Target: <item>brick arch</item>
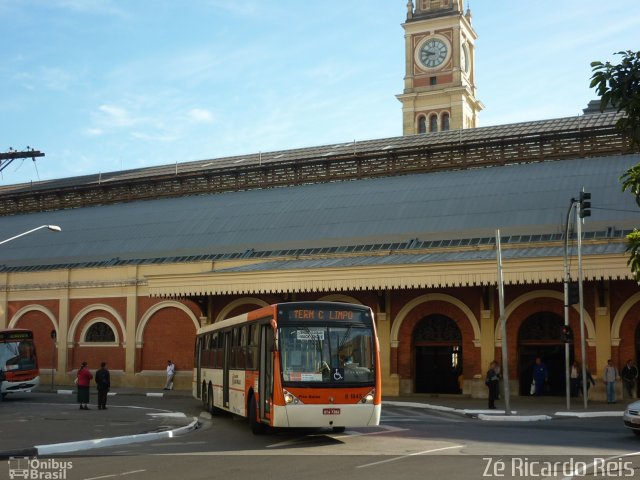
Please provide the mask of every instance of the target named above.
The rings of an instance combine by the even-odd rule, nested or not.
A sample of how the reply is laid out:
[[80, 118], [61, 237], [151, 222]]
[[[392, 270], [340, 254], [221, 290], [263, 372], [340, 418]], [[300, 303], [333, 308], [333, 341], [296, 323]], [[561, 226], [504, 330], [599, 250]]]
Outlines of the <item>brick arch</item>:
[[634, 294], [621, 305], [616, 314], [612, 323], [611, 334], [612, 345], [616, 346], [620, 345], [621, 335], [621, 328], [624, 321], [626, 320], [629, 313], [636, 314], [637, 318], [637, 307], [640, 302], [640, 292]]
[[391, 329], [391, 333], [390, 337], [392, 346], [397, 346], [399, 341], [399, 333], [406, 318], [416, 308], [422, 304], [437, 301], [448, 303], [454, 306], [463, 313], [465, 318], [472, 328], [472, 333], [473, 343], [476, 347], [480, 345], [480, 327], [476, 317], [466, 304], [451, 295], [436, 293], [419, 296], [406, 304], [399, 312], [395, 318]]
[[231, 312], [237, 308], [247, 305], [254, 305], [259, 308], [264, 307], [270, 305], [263, 300], [253, 297], [243, 297], [235, 300], [226, 305], [220, 312], [216, 317], [214, 323], [219, 322], [227, 318]]
[[[536, 290], [521, 295], [512, 301], [505, 309], [505, 315], [507, 327], [507, 335], [509, 338], [510, 322], [513, 323], [514, 312], [528, 302], [535, 302], [541, 299], [549, 299], [558, 300], [558, 302], [552, 302], [543, 306], [538, 306], [538, 311], [551, 311], [558, 314], [564, 319], [564, 293], [552, 290]], [[587, 336], [587, 343], [590, 347], [595, 346], [595, 340], [596, 336], [594, 323], [589, 313], [584, 311], [584, 319]], [[575, 322], [571, 321], [575, 318], [579, 319], [579, 306], [573, 306], [569, 310], [569, 314], [570, 324], [576, 334], [579, 330], [579, 320]], [[502, 339], [501, 325], [499, 321], [496, 323], [494, 335], [496, 347], [500, 347]], [[524, 318], [520, 318], [520, 323], [515, 331], [517, 332]], [[537, 312], [531, 312], [526, 318], [532, 314]]]
[[80, 342], [81, 340], [79, 336], [76, 340], [76, 333], [80, 325], [87, 323], [83, 321], [91, 312], [100, 311], [108, 312], [115, 321], [119, 327], [119, 332], [116, 328], [116, 338], [121, 338], [125, 339], [125, 335], [126, 329], [124, 320], [116, 309], [109, 305], [103, 304], [93, 304], [85, 307], [78, 312], [73, 319], [70, 325], [67, 337], [68, 345], [73, 345], [76, 341]]
[[340, 294], [330, 294], [332, 295], [327, 295], [323, 297], [318, 298], [318, 301], [338, 302], [356, 304], [363, 305], [361, 301], [351, 296]]
[[480, 362], [480, 350], [475, 343], [475, 328], [469, 317], [475, 318], [468, 308], [462, 309], [458, 300], [453, 303], [448, 295], [438, 294], [429, 294], [421, 297], [423, 301], [414, 303], [413, 307], [402, 313], [401, 321], [396, 320], [392, 329], [392, 337], [396, 342], [391, 344], [397, 346], [397, 373], [401, 379], [415, 379], [415, 353], [413, 343], [413, 334], [420, 321], [425, 317], [436, 314], [446, 316], [455, 322], [462, 335], [462, 372], [468, 378], [477, 373], [477, 366]]
[[[68, 368], [78, 368], [81, 362], [86, 361], [91, 369], [97, 368], [101, 362], [106, 362], [111, 370], [125, 370], [125, 353], [126, 329], [124, 320], [116, 308], [110, 305], [99, 303], [95, 303], [86, 306], [78, 311], [70, 323], [67, 339], [68, 353]], [[106, 323], [113, 329], [117, 342], [103, 343], [84, 342], [84, 336], [88, 327], [97, 321], [101, 321]]]
[[164, 370], [168, 359], [172, 360], [176, 365], [177, 370], [186, 371], [193, 369], [193, 351], [196, 332], [199, 327], [199, 322], [192, 310], [182, 303], [175, 301], [162, 301], [147, 310], [142, 317], [136, 332], [136, 345], [140, 359], [139, 370]]
[[636, 293], [624, 302], [616, 314], [613, 321], [611, 330], [612, 338], [612, 352], [611, 356], [614, 364], [620, 368], [628, 358], [637, 361], [637, 351], [635, 342], [637, 329], [640, 328], [640, 293]]
[[51, 338], [51, 326], [57, 332], [59, 329], [57, 319], [51, 310], [41, 305], [32, 304], [24, 306], [17, 311], [11, 319], [7, 328], [27, 328], [33, 331], [34, 335], [34, 340], [39, 367], [47, 369], [55, 368], [54, 349], [53, 341]]

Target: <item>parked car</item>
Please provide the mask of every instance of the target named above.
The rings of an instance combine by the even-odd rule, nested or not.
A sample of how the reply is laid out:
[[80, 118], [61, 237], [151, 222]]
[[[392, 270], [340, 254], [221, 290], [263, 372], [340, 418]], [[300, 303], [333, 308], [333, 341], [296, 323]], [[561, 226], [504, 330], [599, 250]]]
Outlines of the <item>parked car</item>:
[[623, 419], [625, 425], [633, 431], [636, 435], [640, 436], [640, 400], [632, 403], [627, 406], [624, 412]]

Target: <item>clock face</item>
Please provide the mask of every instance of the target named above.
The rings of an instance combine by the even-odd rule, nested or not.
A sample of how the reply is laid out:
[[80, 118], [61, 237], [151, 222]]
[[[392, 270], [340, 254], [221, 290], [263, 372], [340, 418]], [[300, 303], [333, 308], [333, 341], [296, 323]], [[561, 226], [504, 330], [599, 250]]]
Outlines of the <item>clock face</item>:
[[443, 64], [448, 55], [448, 46], [446, 42], [436, 37], [432, 37], [425, 41], [419, 48], [418, 56], [421, 64], [425, 67], [431, 69], [436, 68]]

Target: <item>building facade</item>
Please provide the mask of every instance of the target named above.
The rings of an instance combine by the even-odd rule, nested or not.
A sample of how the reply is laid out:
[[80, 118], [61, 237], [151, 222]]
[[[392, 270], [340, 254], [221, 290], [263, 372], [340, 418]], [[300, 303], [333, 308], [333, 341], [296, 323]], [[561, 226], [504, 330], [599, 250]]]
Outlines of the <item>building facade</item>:
[[[40, 225], [61, 225], [60, 234], [42, 230], [0, 248], [0, 327], [33, 328], [43, 380], [70, 385], [82, 360], [94, 368], [103, 360], [109, 363], [114, 386], [162, 388], [167, 359], [177, 364], [176, 388], [191, 389], [195, 333], [200, 326], [273, 303], [300, 300], [344, 301], [368, 305], [374, 310], [380, 339], [384, 395], [457, 394], [487, 396], [482, 377], [492, 359], [507, 365], [514, 394], [528, 395], [534, 359], [541, 356], [550, 370], [548, 394], [564, 395], [564, 265], [566, 252], [572, 278], [577, 276], [575, 220], [567, 223], [569, 202], [585, 189], [593, 195], [593, 213], [583, 224], [584, 323], [576, 305], [569, 307], [569, 323], [575, 333], [570, 358], [587, 364], [597, 378], [610, 357], [617, 366], [640, 359], [640, 291], [627, 266], [625, 235], [637, 225], [638, 210], [632, 197], [620, 191], [619, 176], [640, 159], [616, 128], [617, 113], [588, 113], [582, 116], [474, 129], [481, 106], [475, 91], [474, 33], [470, 15], [458, 0], [408, 2], [405, 86], [402, 96], [404, 136], [400, 137], [193, 162], [0, 188], [0, 231], [10, 236]], [[507, 357], [503, 358], [498, 306], [496, 240], [499, 229], [503, 248]], [[593, 398], [603, 398], [602, 386], [596, 386]], [[584, 337], [586, 358], [578, 347]]]

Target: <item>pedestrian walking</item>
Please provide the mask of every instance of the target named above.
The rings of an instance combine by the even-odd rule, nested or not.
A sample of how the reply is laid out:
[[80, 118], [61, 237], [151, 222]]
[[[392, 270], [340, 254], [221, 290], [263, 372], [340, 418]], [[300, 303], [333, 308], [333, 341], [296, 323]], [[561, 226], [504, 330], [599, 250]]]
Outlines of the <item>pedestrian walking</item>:
[[633, 366], [632, 360], [628, 360], [624, 367], [622, 368], [621, 373], [621, 377], [623, 382], [624, 388], [629, 398], [635, 398], [635, 391], [636, 383], [638, 376], [638, 369], [634, 364]]
[[173, 381], [175, 374], [175, 366], [171, 360], [168, 360], [166, 371], [167, 378], [164, 390], [172, 390], [173, 388]]
[[497, 364], [494, 360], [493, 362], [491, 362], [488, 370], [486, 374], [485, 383], [489, 389], [488, 406], [489, 409], [496, 409], [495, 402], [497, 398], [499, 389], [499, 377], [496, 370]]
[[580, 366], [579, 362], [574, 361], [571, 367], [570, 374], [570, 397], [577, 397], [580, 389], [582, 378]]
[[77, 389], [77, 400], [80, 405], [80, 410], [89, 410], [88, 404], [90, 400], [90, 383], [93, 378], [93, 376], [88, 368], [87, 362], [82, 362], [81, 366], [77, 373], [76, 381]]
[[95, 377], [95, 381], [97, 386], [98, 394], [98, 409], [106, 410], [108, 408], [106, 406], [108, 393], [110, 389], [110, 373], [106, 366], [106, 362], [102, 362], [100, 369], [96, 371]]
[[540, 357], [536, 357], [533, 373], [533, 381], [535, 386], [534, 390], [534, 394], [537, 396], [543, 395], [545, 391], [548, 380], [548, 370], [546, 366], [542, 361]]
[[[591, 387], [593, 385], [596, 383], [590, 371], [587, 366], [586, 371], [586, 380], [587, 386], [586, 393], [588, 399], [588, 394]], [[585, 394], [584, 387], [583, 389], [582, 382], [582, 377], [581, 375], [579, 380], [580, 384], [580, 390], [582, 395], [584, 396]]]
[[603, 380], [605, 384], [606, 388], [607, 402], [610, 404], [616, 403], [616, 394], [615, 390], [616, 380], [619, 378], [617, 369], [613, 366], [611, 358], [609, 359], [607, 365], [604, 369], [603, 374]]

